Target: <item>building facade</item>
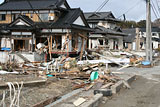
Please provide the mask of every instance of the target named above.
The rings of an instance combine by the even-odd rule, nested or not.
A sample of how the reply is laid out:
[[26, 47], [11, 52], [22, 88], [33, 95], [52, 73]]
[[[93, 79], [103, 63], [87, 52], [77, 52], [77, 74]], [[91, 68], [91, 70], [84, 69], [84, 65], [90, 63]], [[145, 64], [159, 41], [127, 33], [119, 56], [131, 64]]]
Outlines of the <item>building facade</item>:
[[86, 44], [88, 37], [88, 32], [91, 30], [85, 18], [83, 13], [80, 8], [70, 8], [66, 0], [5, 0], [0, 6], [0, 28], [1, 46], [1, 50], [9, 50], [15, 52], [15, 51], [22, 52], [34, 52], [38, 48], [37, 45], [41, 47], [43, 43], [43, 46], [47, 47], [50, 54], [74, 54], [78, 53], [83, 52], [87, 45]]
[[89, 49], [93, 49], [101, 47], [110, 49], [111, 50], [118, 50], [123, 49], [123, 40], [124, 36], [126, 36], [126, 34], [124, 34], [121, 30], [121, 28], [116, 24], [120, 21], [118, 20], [117, 20], [111, 12], [96, 12], [98, 13], [92, 12], [88, 12], [90, 13], [85, 13], [85, 16], [90, 27], [94, 29], [94, 32], [91, 32], [89, 38]]

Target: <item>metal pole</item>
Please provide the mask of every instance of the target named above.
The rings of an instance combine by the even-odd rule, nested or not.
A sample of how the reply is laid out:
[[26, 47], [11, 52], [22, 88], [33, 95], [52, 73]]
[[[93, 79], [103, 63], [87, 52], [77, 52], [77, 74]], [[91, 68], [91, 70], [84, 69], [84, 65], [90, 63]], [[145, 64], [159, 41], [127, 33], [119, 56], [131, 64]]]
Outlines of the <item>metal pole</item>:
[[152, 41], [151, 28], [151, 7], [150, 0], [147, 0], [147, 7], [146, 5], [147, 9], [146, 8], [147, 12], [147, 16], [146, 19], [147, 17], [146, 22], [146, 60], [152, 61]]

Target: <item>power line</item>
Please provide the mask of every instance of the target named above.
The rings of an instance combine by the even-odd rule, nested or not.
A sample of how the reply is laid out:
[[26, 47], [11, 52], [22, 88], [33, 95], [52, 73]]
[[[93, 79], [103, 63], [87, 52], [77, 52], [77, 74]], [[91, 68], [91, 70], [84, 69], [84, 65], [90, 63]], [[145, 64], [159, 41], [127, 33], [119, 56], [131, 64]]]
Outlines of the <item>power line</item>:
[[102, 5], [106, 2], [106, 0], [94, 11], [97, 12]]
[[156, 7], [155, 6], [153, 1], [151, 0], [151, 4], [152, 2], [151, 6], [154, 12], [157, 16], [159, 16], [159, 12], [158, 12]]
[[160, 8], [158, 2], [158, 0], [156, 0], [156, 2], [158, 9], [159, 14], [160, 12]]
[[158, 17], [152, 5], [151, 6], [151, 7], [156, 18], [158, 19]]
[[100, 11], [109, 1], [110, 0], [106, 0], [96, 9], [95, 13]]
[[157, 4], [159, 15], [160, 13], [160, 9], [158, 4], [158, 0], [156, 0], [156, 6]]
[[121, 15], [118, 17], [118, 19], [123, 16], [123, 15], [128, 13], [130, 11], [134, 9], [141, 1], [139, 1], [134, 5]]
[[108, 0], [107, 0], [103, 5], [98, 11], [98, 12], [110, 1]]

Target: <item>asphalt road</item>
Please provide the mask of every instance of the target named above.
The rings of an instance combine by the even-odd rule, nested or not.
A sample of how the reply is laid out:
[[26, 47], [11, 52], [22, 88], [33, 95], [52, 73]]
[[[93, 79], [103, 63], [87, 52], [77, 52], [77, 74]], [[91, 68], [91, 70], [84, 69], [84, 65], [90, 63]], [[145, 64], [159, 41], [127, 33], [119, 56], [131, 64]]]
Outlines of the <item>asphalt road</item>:
[[131, 85], [131, 89], [122, 89], [118, 94], [114, 95], [113, 96], [113, 97], [106, 101], [102, 101], [102, 102], [99, 107], [160, 107], [160, 67], [155, 67], [157, 68], [141, 69], [132, 69], [134, 68], [128, 69], [122, 71], [126, 73], [130, 73], [132, 72], [136, 74], [137, 75], [139, 75], [136, 81], [134, 81]]

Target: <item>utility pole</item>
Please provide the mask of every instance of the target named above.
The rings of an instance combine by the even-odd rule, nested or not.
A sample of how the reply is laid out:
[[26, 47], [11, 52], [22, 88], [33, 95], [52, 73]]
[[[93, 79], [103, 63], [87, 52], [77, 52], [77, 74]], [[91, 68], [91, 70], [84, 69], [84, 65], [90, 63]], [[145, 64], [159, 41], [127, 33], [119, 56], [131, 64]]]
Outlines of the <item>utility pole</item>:
[[147, 7], [146, 11], [147, 9], [146, 13], [147, 11], [146, 18], [146, 60], [151, 62], [152, 60], [152, 42], [151, 27], [151, 5], [150, 0], [146, 0], [146, 9]]

